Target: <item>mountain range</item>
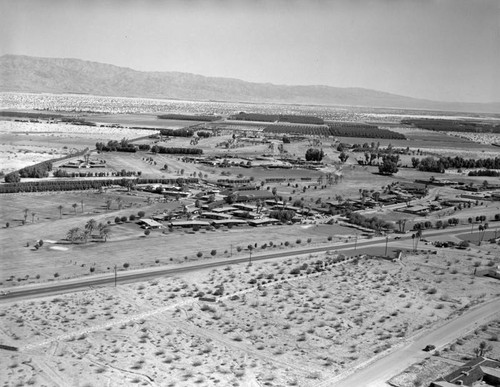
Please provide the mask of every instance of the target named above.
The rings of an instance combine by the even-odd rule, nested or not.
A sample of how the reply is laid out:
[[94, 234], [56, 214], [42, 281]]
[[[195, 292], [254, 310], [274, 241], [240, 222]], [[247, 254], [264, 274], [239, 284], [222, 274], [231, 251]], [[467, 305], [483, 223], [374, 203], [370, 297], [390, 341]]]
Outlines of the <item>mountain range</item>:
[[359, 88], [341, 88], [321, 85], [303, 86], [278, 85], [267, 83], [254, 83], [231, 78], [211, 77], [179, 72], [146, 72], [118, 66], [76, 59], [46, 58], [15, 55], [2, 55], [0, 59], [0, 91], [7, 92], [52, 93], [62, 94], [71, 93], [111, 96], [193, 100], [210, 100], [236, 102], [248, 102], [300, 104], [337, 105], [413, 109], [500, 113], [500, 103], [468, 103], [442, 102], [413, 98], [374, 90]]

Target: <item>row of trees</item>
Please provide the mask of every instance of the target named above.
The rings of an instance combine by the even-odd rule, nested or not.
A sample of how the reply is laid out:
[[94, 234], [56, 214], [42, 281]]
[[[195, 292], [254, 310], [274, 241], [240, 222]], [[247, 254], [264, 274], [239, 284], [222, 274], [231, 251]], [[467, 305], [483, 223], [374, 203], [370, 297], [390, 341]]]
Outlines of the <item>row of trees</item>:
[[348, 215], [349, 222], [353, 224], [372, 229], [377, 231], [381, 231], [383, 229], [393, 229], [394, 225], [379, 218], [375, 216], [373, 217], [366, 217], [358, 213], [353, 212]]
[[5, 175], [4, 179], [6, 183], [15, 183], [20, 182], [21, 178], [43, 178], [49, 176], [49, 171], [51, 171], [53, 166], [52, 161], [47, 161], [41, 162], [31, 166], [25, 167], [17, 171], [12, 172]]
[[459, 156], [453, 157], [441, 157], [437, 159], [430, 156], [422, 159], [413, 157], [411, 160], [414, 168], [418, 168], [420, 171], [424, 171], [442, 173], [447, 169], [451, 168], [455, 168], [459, 169], [464, 168], [484, 168], [488, 170], [491, 169], [500, 169], [500, 157], [480, 159], [465, 159]]
[[476, 171], [470, 171], [468, 174], [468, 176], [483, 176], [496, 177], [500, 177], [500, 171], [492, 170], [478, 170]]
[[201, 155], [203, 152], [203, 150], [199, 148], [193, 148], [171, 147], [167, 147], [156, 145], [155, 145], [151, 147], [151, 152], [155, 153], [164, 154], [182, 154]]
[[164, 136], [179, 137], [191, 137], [194, 135], [195, 131], [191, 129], [187, 129], [185, 128], [183, 129], [161, 129], [160, 131], [160, 135]]
[[96, 149], [99, 151], [109, 151], [130, 152], [135, 152], [138, 150], [137, 149], [134, 145], [130, 143], [128, 139], [123, 138], [121, 141], [111, 140], [106, 144], [99, 142], [96, 143]]
[[143, 171], [127, 171], [123, 169], [121, 171], [103, 172], [105, 171], [95, 172], [90, 171], [88, 172], [69, 172], [63, 169], [59, 169], [53, 172], [53, 177], [65, 178], [88, 177], [102, 177], [125, 176], [129, 177], [132, 176], [141, 176]]
[[[34, 181], [4, 184], [0, 184], [0, 194], [8, 193], [31, 192], [62, 191], [97, 189], [117, 184], [125, 186], [130, 179], [96, 179], [94, 180], [52, 180]], [[198, 182], [198, 178], [181, 178], [173, 179], [151, 178], [137, 178], [132, 180], [137, 184], [172, 184], [181, 185]]]
[[358, 124], [354, 125], [346, 124], [343, 123], [338, 125], [328, 123], [327, 125], [273, 125], [267, 126], [263, 132], [285, 134], [291, 134], [309, 136], [322, 136], [326, 137], [330, 136], [337, 137], [359, 137], [370, 138], [393, 139], [407, 139], [404, 135], [385, 129], [381, 129], [375, 126]]
[[423, 129], [442, 132], [446, 132], [450, 131], [457, 132], [468, 132], [491, 133], [500, 133], [500, 125], [496, 125], [482, 122], [462, 121], [443, 119], [402, 119], [401, 124], [410, 125]]

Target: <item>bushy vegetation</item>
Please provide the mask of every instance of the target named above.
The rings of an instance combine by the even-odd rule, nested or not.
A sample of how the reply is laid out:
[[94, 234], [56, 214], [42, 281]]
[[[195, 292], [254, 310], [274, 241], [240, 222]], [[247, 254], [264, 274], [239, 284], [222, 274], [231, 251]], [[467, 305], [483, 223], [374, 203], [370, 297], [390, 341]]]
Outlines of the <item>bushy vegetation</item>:
[[379, 218], [375, 216], [373, 217], [366, 217], [357, 213], [351, 213], [348, 217], [350, 223], [358, 225], [367, 228], [373, 229], [379, 231], [383, 229], [393, 229], [394, 225]]
[[500, 171], [490, 170], [478, 170], [476, 171], [470, 171], [468, 174], [468, 176], [485, 176], [496, 177], [500, 177]]
[[475, 168], [496, 169], [500, 169], [500, 157], [480, 159], [465, 159], [459, 156], [453, 157], [441, 157], [438, 159], [429, 156], [422, 159], [412, 158], [412, 162], [413, 166], [421, 171], [444, 173], [445, 169], [454, 168], [460, 169], [463, 168]]
[[[86, 190], [89, 189], [98, 189], [102, 187], [119, 184], [124, 184], [122, 179], [94, 179], [90, 180], [50, 180], [22, 182], [1, 184], [0, 187], [0, 194], [7, 193], [30, 192], [61, 191]], [[140, 178], [134, 180], [138, 184], [174, 184], [181, 185], [187, 183], [197, 183], [198, 179], [194, 178], [182, 179], [184, 178], [172, 179]]]
[[309, 148], [306, 152], [305, 157], [306, 160], [309, 161], [314, 161], [319, 162], [323, 159], [324, 155], [324, 153], [322, 149]]
[[381, 165], [379, 165], [379, 173], [386, 175], [391, 175], [397, 173], [399, 169], [398, 170], [399, 155], [394, 155], [388, 154], [384, 156], [383, 156]]
[[120, 141], [112, 140], [111, 140], [106, 144], [99, 142], [96, 143], [96, 149], [99, 151], [108, 151], [131, 152], [136, 152], [137, 148], [126, 139], [125, 138]]
[[199, 148], [193, 148], [171, 147], [167, 147], [155, 145], [151, 148], [151, 152], [155, 153], [166, 154], [192, 154], [201, 155], [203, 152], [203, 150]]
[[21, 178], [41, 178], [48, 177], [49, 173], [52, 169], [52, 161], [45, 161], [40, 163], [20, 169], [19, 171], [15, 171], [10, 173], [6, 175], [4, 179], [6, 183], [15, 183], [19, 182]]
[[385, 129], [381, 129], [374, 125], [370, 125], [361, 123], [345, 123], [336, 122], [332, 123], [327, 124], [329, 128], [331, 136], [346, 137], [359, 137], [370, 138], [393, 139], [406, 139], [406, 137], [402, 134]]
[[182, 137], [192, 137], [194, 134], [194, 130], [188, 129], [161, 129], [159, 133], [163, 136]]
[[281, 222], [287, 222], [292, 220], [295, 215], [295, 212], [291, 210], [280, 209], [278, 210], [274, 210], [270, 212], [269, 216], [272, 218], [277, 219]]

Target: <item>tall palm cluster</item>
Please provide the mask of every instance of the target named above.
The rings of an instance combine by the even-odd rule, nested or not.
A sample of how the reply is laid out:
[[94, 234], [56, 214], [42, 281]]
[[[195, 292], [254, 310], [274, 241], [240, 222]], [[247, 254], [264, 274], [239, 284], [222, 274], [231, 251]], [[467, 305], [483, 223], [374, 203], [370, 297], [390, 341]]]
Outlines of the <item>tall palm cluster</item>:
[[90, 219], [85, 225], [84, 228], [76, 227], [69, 230], [66, 237], [71, 243], [75, 243], [80, 242], [87, 243], [90, 238], [96, 237], [94, 232], [97, 231], [98, 233], [98, 237], [106, 242], [111, 235], [111, 231], [108, 225], [101, 223], [97, 223], [94, 219]]

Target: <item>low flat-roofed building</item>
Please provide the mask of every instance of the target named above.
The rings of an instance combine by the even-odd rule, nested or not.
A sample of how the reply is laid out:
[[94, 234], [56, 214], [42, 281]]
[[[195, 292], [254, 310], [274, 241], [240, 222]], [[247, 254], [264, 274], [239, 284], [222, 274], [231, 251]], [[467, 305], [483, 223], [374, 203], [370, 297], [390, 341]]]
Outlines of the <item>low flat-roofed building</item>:
[[211, 212], [216, 213], [222, 213], [231, 212], [236, 210], [238, 209], [232, 206], [224, 206], [226, 207], [213, 208], [212, 207]]
[[204, 218], [213, 219], [220, 219], [218, 220], [230, 219], [231, 217], [231, 215], [223, 213], [209, 212], [202, 212], [200, 216]]
[[271, 218], [263, 218], [261, 219], [249, 220], [248, 223], [251, 226], [255, 226], [253, 227], [259, 226], [276, 224], [279, 223], [279, 220]]
[[137, 223], [147, 228], [155, 229], [162, 228], [163, 226], [162, 224], [152, 219], [146, 218], [141, 218]]
[[246, 219], [259, 219], [263, 217], [263, 214], [258, 213], [254, 212], [250, 212], [242, 210], [236, 210], [238, 211], [233, 211], [232, 214], [233, 216]]
[[430, 387], [446, 387], [459, 385], [466, 386], [500, 386], [500, 362], [495, 360], [488, 359], [484, 357], [477, 357], [458, 368], [454, 371], [438, 380], [431, 383]]
[[248, 224], [247, 221], [239, 219], [226, 219], [222, 220], [214, 220], [210, 222], [213, 225], [246, 225]]
[[209, 227], [210, 223], [206, 221], [171, 221], [170, 226], [174, 227], [178, 227], [187, 228], [195, 226], [202, 227]]
[[240, 203], [237, 203], [233, 204], [233, 207], [237, 208], [237, 209], [246, 211], [250, 212], [255, 211], [257, 207], [253, 205], [244, 204]]

